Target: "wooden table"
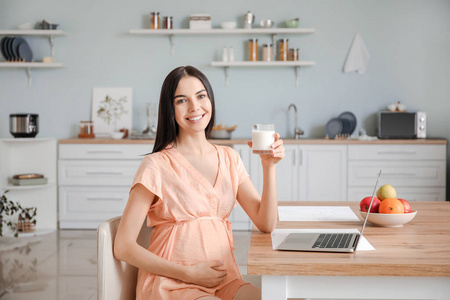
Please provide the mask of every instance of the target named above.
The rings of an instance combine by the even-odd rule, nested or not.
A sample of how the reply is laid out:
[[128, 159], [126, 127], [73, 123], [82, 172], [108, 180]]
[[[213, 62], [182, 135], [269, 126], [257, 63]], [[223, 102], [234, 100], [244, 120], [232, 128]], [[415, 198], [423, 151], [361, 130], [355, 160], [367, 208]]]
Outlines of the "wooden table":
[[[364, 236], [375, 247], [376, 251], [358, 251], [354, 253], [327, 253], [276, 251], [272, 250], [271, 235], [252, 230], [247, 272], [250, 275], [261, 275], [263, 300], [274, 300], [292, 298], [387, 299], [450, 299], [450, 202], [413, 202], [411, 207], [419, 212], [412, 221], [401, 227], [389, 228], [370, 225], [365, 227]], [[355, 228], [361, 229], [362, 222], [359, 212], [359, 203], [353, 202], [282, 202], [278, 205], [331, 206], [350, 206], [361, 221], [359, 222], [278, 222], [277, 228]]]

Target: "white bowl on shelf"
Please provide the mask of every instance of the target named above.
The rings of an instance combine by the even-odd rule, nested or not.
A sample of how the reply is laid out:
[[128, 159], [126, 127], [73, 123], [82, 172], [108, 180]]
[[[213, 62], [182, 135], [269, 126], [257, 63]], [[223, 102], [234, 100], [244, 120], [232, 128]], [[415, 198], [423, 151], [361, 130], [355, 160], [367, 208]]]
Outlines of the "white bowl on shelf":
[[[417, 211], [412, 211], [411, 213], [397, 214], [374, 213], [370, 213], [368, 218], [368, 222], [372, 224], [377, 226], [388, 227], [400, 227], [409, 222], [414, 218], [417, 213]], [[367, 212], [364, 212], [360, 211], [360, 213], [363, 218], [363, 220], [366, 216]]]
[[235, 29], [237, 25], [237, 23], [236, 22], [228, 21], [227, 22], [223, 22], [221, 23], [221, 27], [224, 29]]
[[111, 134], [111, 138], [114, 139], [122, 139], [124, 136], [124, 132], [114, 132], [112, 133]]

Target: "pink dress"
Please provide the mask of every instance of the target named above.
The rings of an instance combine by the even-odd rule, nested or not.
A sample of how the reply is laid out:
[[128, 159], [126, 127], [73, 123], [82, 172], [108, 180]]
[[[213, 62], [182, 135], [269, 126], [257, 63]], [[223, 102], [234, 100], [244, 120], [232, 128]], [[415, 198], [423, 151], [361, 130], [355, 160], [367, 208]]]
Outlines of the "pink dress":
[[227, 218], [237, 203], [236, 197], [239, 185], [249, 177], [238, 153], [230, 147], [216, 146], [219, 159], [219, 170], [214, 186], [199, 172], [174, 148], [167, 149], [144, 157], [133, 182], [133, 187], [139, 183], [156, 195], [157, 199], [148, 211], [147, 226], [153, 227], [150, 244], [148, 250], [159, 256], [179, 264], [188, 265], [213, 260], [223, 261], [227, 272], [227, 277], [218, 287], [208, 288], [153, 274], [141, 269], [139, 271], [136, 292], [136, 299], [140, 300], [173, 299], [194, 299], [204, 296], [217, 294], [223, 288], [232, 286], [233, 293], [244, 283], [234, 257], [234, 246], [231, 225]]

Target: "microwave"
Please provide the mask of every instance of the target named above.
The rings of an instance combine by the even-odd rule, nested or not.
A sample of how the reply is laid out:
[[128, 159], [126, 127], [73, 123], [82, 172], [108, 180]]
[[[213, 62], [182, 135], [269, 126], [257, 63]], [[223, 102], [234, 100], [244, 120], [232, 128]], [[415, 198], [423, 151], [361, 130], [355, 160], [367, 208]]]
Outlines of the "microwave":
[[426, 138], [426, 112], [392, 112], [384, 111], [378, 113], [378, 137], [384, 139], [407, 139]]

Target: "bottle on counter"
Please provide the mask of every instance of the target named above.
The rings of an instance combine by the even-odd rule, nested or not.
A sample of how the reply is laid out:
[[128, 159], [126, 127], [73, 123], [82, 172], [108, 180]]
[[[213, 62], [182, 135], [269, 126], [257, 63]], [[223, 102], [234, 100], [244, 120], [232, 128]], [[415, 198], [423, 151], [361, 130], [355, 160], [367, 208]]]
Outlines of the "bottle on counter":
[[258, 39], [254, 38], [253, 39], [249, 39], [248, 43], [249, 61], [258, 61]]
[[159, 12], [151, 12], [150, 24], [150, 28], [153, 29], [159, 29], [160, 27], [160, 23]]

